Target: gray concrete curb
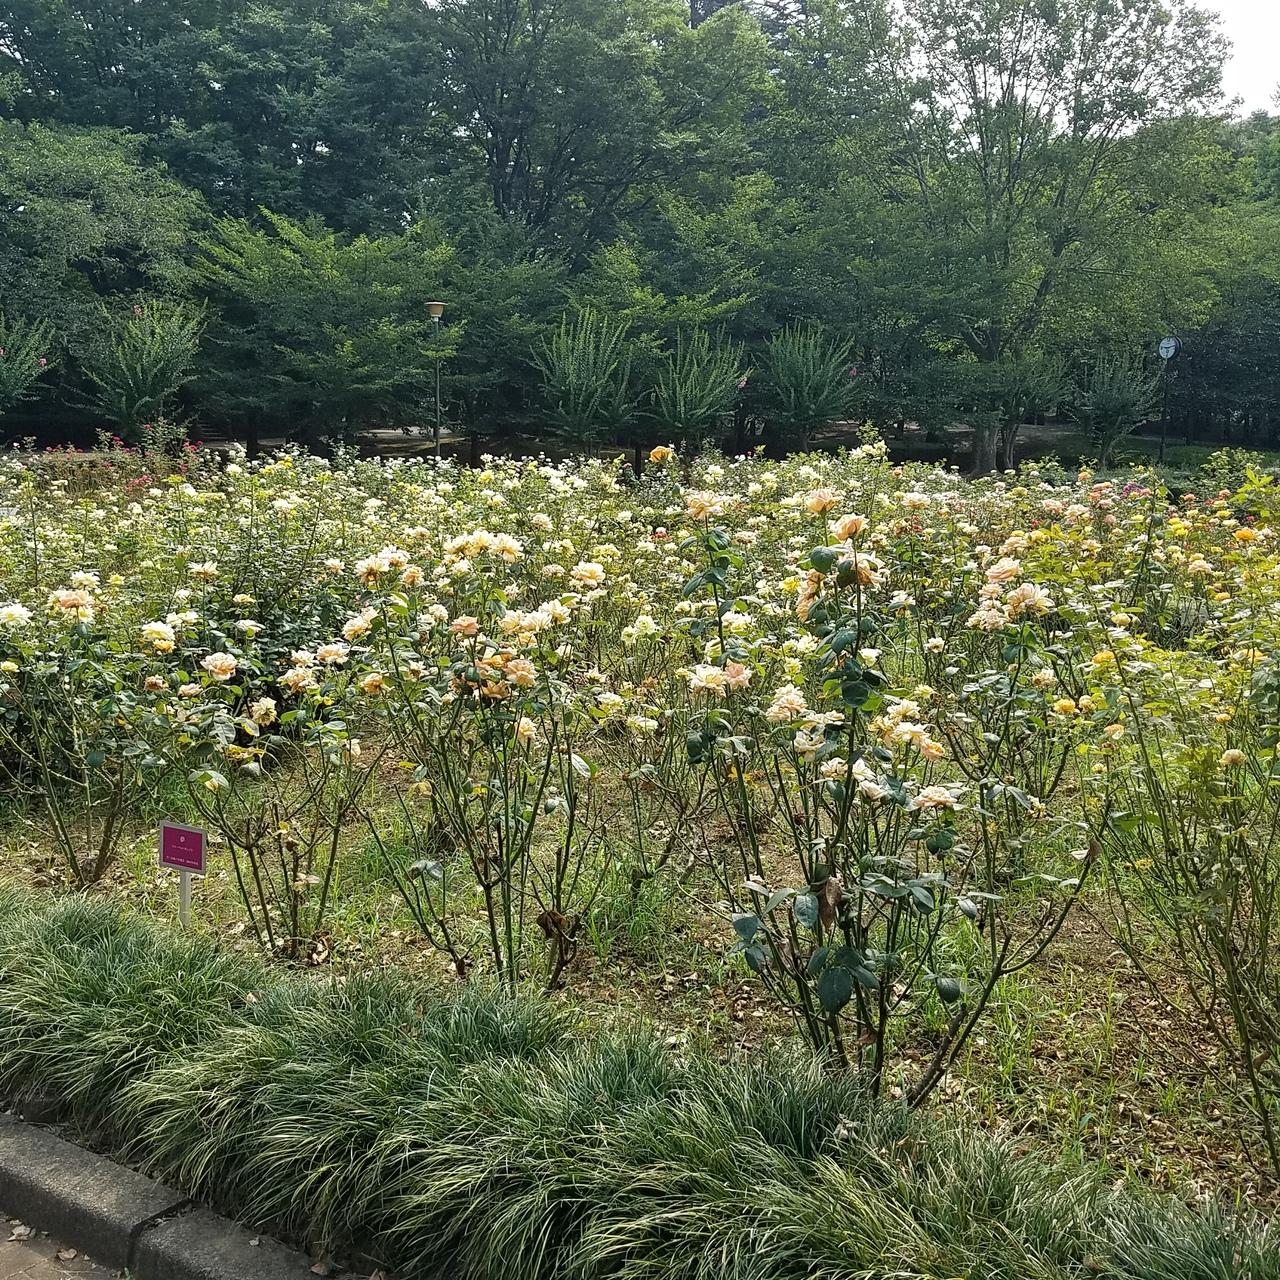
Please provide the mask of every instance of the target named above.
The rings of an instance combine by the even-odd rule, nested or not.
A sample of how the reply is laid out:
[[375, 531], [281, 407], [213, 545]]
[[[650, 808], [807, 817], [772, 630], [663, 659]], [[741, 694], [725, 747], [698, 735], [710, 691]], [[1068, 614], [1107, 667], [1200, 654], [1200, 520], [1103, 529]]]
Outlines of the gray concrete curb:
[[8, 1113], [0, 1117], [0, 1203], [5, 1211], [62, 1239], [108, 1266], [128, 1269], [136, 1280], [313, 1280], [310, 1257], [201, 1207], [177, 1191]]

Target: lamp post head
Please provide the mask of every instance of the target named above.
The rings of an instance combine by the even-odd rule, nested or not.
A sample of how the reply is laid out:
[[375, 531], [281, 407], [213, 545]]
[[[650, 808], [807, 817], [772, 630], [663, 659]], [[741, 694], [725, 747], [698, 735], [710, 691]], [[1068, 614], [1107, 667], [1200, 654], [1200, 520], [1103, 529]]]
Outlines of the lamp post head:
[[440, 301], [430, 301], [426, 304], [428, 314], [433, 321], [439, 321], [444, 311], [445, 304]]

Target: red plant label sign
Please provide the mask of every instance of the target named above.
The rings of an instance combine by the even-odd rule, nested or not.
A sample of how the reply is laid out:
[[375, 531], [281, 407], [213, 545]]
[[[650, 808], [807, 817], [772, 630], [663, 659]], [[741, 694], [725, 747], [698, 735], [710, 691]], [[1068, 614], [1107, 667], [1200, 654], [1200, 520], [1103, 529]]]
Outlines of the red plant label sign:
[[159, 862], [162, 867], [203, 874], [205, 869], [206, 834], [203, 830], [171, 823], [161, 823], [159, 841]]

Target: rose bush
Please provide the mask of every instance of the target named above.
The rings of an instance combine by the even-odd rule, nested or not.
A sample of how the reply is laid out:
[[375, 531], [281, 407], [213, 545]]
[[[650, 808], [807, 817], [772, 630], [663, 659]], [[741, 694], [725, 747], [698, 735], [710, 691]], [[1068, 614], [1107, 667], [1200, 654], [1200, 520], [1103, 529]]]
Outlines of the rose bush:
[[[246, 909], [265, 946], [293, 960], [312, 954], [337, 892], [333, 869], [347, 847], [370, 842], [422, 934], [456, 970], [554, 987], [566, 981], [605, 883], [705, 894], [727, 941], [819, 1047], [915, 1102], [925, 1098], [958, 1055], [1004, 979], [1041, 955], [1095, 876], [1135, 919], [1181, 918], [1201, 879], [1143, 874], [1143, 864], [1227, 847], [1196, 814], [1248, 786], [1267, 798], [1275, 775], [1274, 680], [1265, 675], [1280, 619], [1269, 493], [1171, 499], [1151, 474], [1122, 480], [1036, 471], [974, 482], [941, 468], [891, 465], [879, 443], [834, 457], [684, 459], [660, 445], [639, 479], [605, 461], [485, 460], [482, 468], [281, 453], [253, 463], [190, 452], [163, 475], [161, 460], [123, 452], [89, 468], [69, 456], [8, 455], [0, 468], [0, 762], [28, 820], [63, 850], [78, 882], [103, 875], [122, 824], [155, 788], [179, 782], [230, 849]], [[1268, 803], [1233, 808], [1233, 841], [1270, 852]], [[1225, 1038], [1247, 1036], [1257, 1063], [1276, 1025], [1261, 1014], [1219, 1020]], [[1239, 920], [1277, 909], [1244, 875]], [[1161, 821], [1156, 843], [1129, 839]]]

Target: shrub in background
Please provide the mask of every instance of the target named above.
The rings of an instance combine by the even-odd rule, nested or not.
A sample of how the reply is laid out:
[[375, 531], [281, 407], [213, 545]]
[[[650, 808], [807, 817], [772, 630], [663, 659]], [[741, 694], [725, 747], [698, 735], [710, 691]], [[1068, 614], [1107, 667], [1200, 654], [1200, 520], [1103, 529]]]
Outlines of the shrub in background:
[[1017, 435], [1021, 426], [1034, 417], [1054, 414], [1069, 388], [1061, 359], [1038, 351], [1019, 353], [997, 365], [995, 382], [1000, 408], [1000, 466], [1007, 471], [1014, 467]]
[[9, 320], [0, 312], [0, 417], [18, 402], [31, 396], [37, 383], [50, 369], [49, 351], [52, 337], [52, 327], [42, 321], [30, 322], [21, 319]]
[[743, 372], [743, 346], [732, 342], [714, 342], [706, 330], [696, 330], [691, 333], [680, 332], [659, 368], [653, 392], [653, 402], [649, 414], [667, 436], [685, 442], [684, 447], [696, 447], [712, 432], [721, 417], [731, 411]]
[[94, 408], [112, 423], [125, 440], [134, 444], [144, 423], [165, 414], [179, 388], [190, 379], [194, 358], [204, 329], [203, 312], [187, 303], [151, 299], [135, 304], [129, 311], [115, 316], [103, 308], [106, 331], [101, 342], [82, 355], [82, 366], [92, 386], [89, 398]]
[[1230, 447], [1215, 450], [1205, 457], [1197, 469], [1195, 476], [1197, 489], [1211, 496], [1225, 490], [1233, 493], [1245, 485], [1252, 473], [1262, 475], [1268, 473], [1268, 461], [1265, 455], [1252, 450]]
[[592, 309], [583, 308], [572, 317], [563, 316], [559, 328], [534, 349], [532, 360], [542, 378], [548, 426], [563, 439], [591, 449], [614, 437], [629, 421], [636, 407], [631, 375], [633, 355], [625, 323], [611, 321]]
[[855, 371], [852, 365], [852, 343], [831, 338], [820, 324], [792, 324], [771, 336], [765, 346], [759, 390], [767, 419], [785, 445], [804, 447], [815, 429], [845, 418], [852, 410], [856, 400]]
[[1086, 431], [1102, 467], [1110, 465], [1117, 445], [1150, 413], [1156, 401], [1158, 380], [1144, 372], [1141, 360], [1122, 356], [1102, 356], [1087, 372], [1079, 389], [1073, 412], [1075, 418]]

